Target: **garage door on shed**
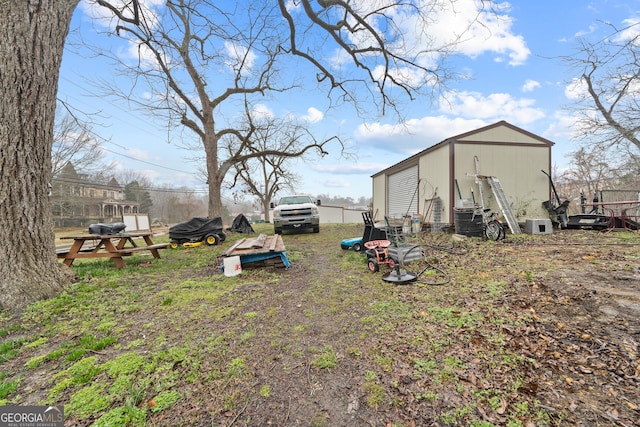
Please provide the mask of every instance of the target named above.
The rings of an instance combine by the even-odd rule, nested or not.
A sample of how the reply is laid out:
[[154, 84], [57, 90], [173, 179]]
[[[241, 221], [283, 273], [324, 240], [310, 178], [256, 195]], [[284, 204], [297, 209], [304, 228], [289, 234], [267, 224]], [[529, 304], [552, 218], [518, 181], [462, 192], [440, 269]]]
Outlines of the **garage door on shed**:
[[417, 193], [418, 187], [418, 164], [393, 174], [388, 175], [387, 200], [387, 208], [388, 216], [397, 218], [406, 215], [411, 215], [418, 212], [418, 197]]

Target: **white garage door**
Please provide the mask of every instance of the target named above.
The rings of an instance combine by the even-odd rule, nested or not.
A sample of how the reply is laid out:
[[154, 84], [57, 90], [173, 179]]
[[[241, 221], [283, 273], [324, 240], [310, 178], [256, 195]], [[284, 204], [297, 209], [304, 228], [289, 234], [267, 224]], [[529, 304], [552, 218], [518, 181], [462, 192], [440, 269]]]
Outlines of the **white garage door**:
[[388, 176], [387, 205], [387, 210], [389, 217], [401, 217], [405, 215], [411, 215], [418, 212], [418, 196], [417, 192], [418, 186], [418, 166], [416, 165]]

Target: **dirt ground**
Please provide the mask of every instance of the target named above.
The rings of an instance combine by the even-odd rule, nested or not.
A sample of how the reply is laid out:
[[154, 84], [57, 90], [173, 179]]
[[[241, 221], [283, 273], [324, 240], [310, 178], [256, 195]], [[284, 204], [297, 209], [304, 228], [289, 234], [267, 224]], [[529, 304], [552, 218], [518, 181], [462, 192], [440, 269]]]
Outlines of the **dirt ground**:
[[531, 309], [538, 321], [527, 336], [520, 337], [520, 343], [534, 355], [538, 362], [534, 374], [536, 381], [536, 396], [551, 408], [568, 408], [576, 425], [640, 425], [640, 363], [638, 356], [640, 337], [640, 236], [607, 232], [566, 230], [543, 236], [534, 242], [515, 242], [509, 238], [495, 250], [503, 258], [516, 259], [515, 253], [525, 253], [524, 262], [530, 263], [533, 273], [531, 295], [512, 296], [510, 303]]
[[[531, 313], [534, 322], [507, 332], [506, 345], [535, 360], [528, 368], [525, 382], [514, 394], [527, 395], [552, 416], [547, 424], [574, 426], [640, 426], [640, 361], [638, 357], [640, 334], [640, 235], [614, 232], [607, 233], [590, 230], [555, 230], [552, 234], [521, 238], [508, 234], [506, 239], [493, 245], [478, 244], [471, 240], [459, 242], [462, 253], [437, 253], [454, 282], [457, 272], [473, 271], [479, 259], [489, 260], [488, 267], [513, 285], [514, 292], [505, 293], [500, 302], [512, 310]], [[356, 363], [350, 357], [343, 357], [340, 362], [343, 368], [332, 377], [314, 380], [313, 370], [301, 365], [296, 371], [303, 383], [300, 388], [317, 387], [315, 393], [294, 392], [294, 396], [307, 396], [296, 405], [284, 405], [281, 409], [287, 416], [283, 425], [296, 425], [297, 416], [308, 419], [312, 413], [327, 414], [328, 425], [385, 425], [381, 420], [387, 418], [387, 425], [449, 425], [429, 415], [429, 409], [436, 413], [443, 408], [417, 409], [422, 406], [406, 397], [417, 395], [419, 384], [408, 375], [396, 377], [402, 385], [396, 391], [405, 404], [402, 409], [382, 406], [371, 412], [364, 406], [362, 388], [354, 384], [354, 378], [346, 378], [342, 373], [364, 369], [355, 365], [350, 369], [345, 364]], [[508, 425], [499, 410], [483, 414], [488, 425]], [[321, 265], [331, 264], [320, 251], [309, 254]], [[465, 397], [454, 398], [453, 392], [448, 405], [461, 407], [465, 406]], [[472, 374], [466, 380], [479, 388], [484, 386]], [[330, 407], [339, 399], [344, 400], [345, 411]], [[396, 287], [408, 298], [416, 289]], [[482, 342], [478, 338], [476, 348], [469, 348], [471, 352], [483, 352]], [[265, 424], [279, 425], [276, 419], [268, 417], [262, 420]], [[294, 278], [309, 273], [304, 266], [302, 271], [292, 271]], [[524, 416], [522, 425], [533, 426], [537, 423]], [[294, 287], [298, 281], [294, 279], [287, 284]], [[494, 372], [497, 382], [502, 373]], [[292, 407], [303, 413], [292, 413]], [[479, 266], [478, 277], [484, 273]], [[306, 301], [299, 301], [298, 306], [305, 305]], [[294, 387], [289, 376], [289, 387]]]
[[[489, 425], [509, 425], [506, 415], [518, 400], [528, 399], [551, 416], [544, 424], [568, 426], [640, 426], [640, 362], [638, 358], [640, 335], [640, 235], [631, 233], [606, 233], [588, 230], [556, 230], [553, 234], [537, 236], [533, 239], [510, 235], [503, 241], [488, 245], [462, 240], [459, 245], [463, 252], [438, 254], [449, 275], [455, 280], [456, 274], [477, 269], [478, 278], [485, 273], [473, 264], [482, 259], [482, 265], [503, 277], [513, 288], [497, 301], [512, 311], [530, 313], [533, 321], [522, 327], [505, 327], [505, 345], [536, 361], [525, 367], [523, 384], [513, 392], [513, 402], [503, 402], [500, 408], [475, 408]], [[290, 392], [288, 398], [273, 396], [268, 403], [247, 405], [239, 419], [252, 419], [250, 425], [420, 426], [465, 425], [464, 415], [450, 422], [434, 415], [452, 407], [463, 408], [473, 399], [467, 392], [439, 389], [438, 403], [428, 404], [416, 398], [426, 386], [436, 386], [428, 380], [417, 381], [408, 367], [395, 359], [385, 387], [399, 404], [368, 407], [362, 379], [348, 374], [367, 371], [366, 360], [338, 352], [341, 370], [321, 372], [308, 365], [275, 357], [261, 368], [261, 375], [275, 384], [285, 385]], [[304, 323], [304, 308], [313, 305], [304, 295], [305, 282], [299, 279], [310, 274], [332, 276], [331, 269], [312, 269], [298, 263], [288, 273], [283, 285], [291, 291], [286, 302], [289, 323]], [[473, 374], [473, 352], [482, 353], [486, 347], [482, 336], [472, 337], [470, 348], [457, 348], [451, 352], [466, 352], [467, 372], [458, 376], [476, 392], [500, 386], [501, 379], [513, 373], [492, 372], [494, 385], [482, 384], [481, 373]], [[351, 327], [348, 320], [329, 319], [327, 324], [317, 323], [307, 333], [308, 344], [313, 346], [321, 336], [339, 342], [340, 331], [325, 330], [339, 324], [344, 331]], [[305, 255], [315, 260], [315, 265], [331, 265], [330, 252], [308, 247]], [[394, 290], [401, 299], [418, 299], [423, 290], [412, 285], [405, 287], [396, 286]], [[397, 322], [396, 338], [388, 344], [400, 355], [402, 341], [411, 339], [410, 333], [403, 333], [403, 323]], [[543, 424], [528, 416], [523, 416], [521, 425], [529, 427]], [[276, 367], [286, 366], [289, 361], [293, 364], [287, 374], [278, 379]], [[263, 299], [277, 304], [277, 296], [261, 288]], [[384, 356], [386, 342], [372, 344]], [[443, 291], [455, 296], [455, 290], [445, 283]], [[286, 236], [289, 245], [295, 246], [297, 236]], [[472, 298], [468, 298], [467, 304], [475, 304]]]
[[[200, 381], [186, 381], [194, 367], [180, 361], [170, 367], [182, 400], [170, 410], [149, 413], [145, 425], [166, 426], [373, 426], [388, 427], [443, 426], [640, 426], [640, 362], [638, 356], [640, 337], [640, 234], [581, 230], [557, 230], [547, 235], [510, 235], [500, 242], [462, 238], [451, 251], [434, 250], [433, 256], [449, 281], [435, 286], [438, 276], [407, 285], [390, 285], [369, 272], [359, 254], [338, 249], [338, 238], [357, 236], [362, 227], [325, 228], [318, 234], [287, 234], [283, 236], [292, 265], [289, 269], [243, 271], [236, 284], [224, 290], [215, 301], [199, 296], [182, 309], [176, 302], [162, 310], [157, 293], [165, 290], [166, 277], [146, 273], [144, 265], [130, 273], [138, 278], [125, 289], [139, 296], [136, 310], [122, 313], [122, 323], [154, 326], [143, 330], [151, 344], [159, 337], [169, 346], [192, 342], [204, 352], [197, 369]], [[177, 289], [185, 295], [197, 288], [189, 279], [206, 277], [210, 287], [222, 286], [219, 260], [194, 268], [187, 263], [170, 274], [180, 276]], [[51, 363], [25, 381], [22, 404], [37, 404], [46, 393], [47, 370], [62, 369]], [[451, 235], [424, 236], [425, 244], [443, 247], [451, 243]], [[468, 291], [469, 284], [490, 294], [489, 282], [497, 284], [495, 296], [486, 298]], [[118, 355], [115, 348], [95, 353], [102, 364]], [[68, 425], [89, 426], [96, 418], [70, 417]], [[10, 363], [19, 372], [30, 355], [26, 353]], [[183, 252], [168, 253], [165, 258], [181, 266]], [[140, 339], [141, 331], [133, 329], [121, 341]], [[113, 285], [98, 287], [99, 277], [94, 278], [94, 287], [108, 293]], [[202, 247], [191, 252], [219, 250]], [[241, 357], [243, 365], [231, 370]], [[522, 360], [502, 360], [522, 355]]]

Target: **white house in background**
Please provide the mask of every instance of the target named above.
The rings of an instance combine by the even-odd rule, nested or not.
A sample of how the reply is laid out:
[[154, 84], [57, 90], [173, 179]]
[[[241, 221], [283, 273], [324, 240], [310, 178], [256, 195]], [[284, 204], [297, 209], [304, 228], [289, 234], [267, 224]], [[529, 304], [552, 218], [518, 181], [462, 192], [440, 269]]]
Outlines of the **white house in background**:
[[[476, 158], [481, 175], [498, 178], [517, 221], [522, 224], [528, 219], [549, 218], [548, 213], [542, 203], [550, 199], [550, 188], [549, 179], [542, 171], [550, 173], [553, 142], [517, 127], [505, 121], [501, 121], [494, 124], [448, 138], [400, 162], [372, 175], [373, 213], [375, 221], [383, 221], [384, 217], [397, 218], [407, 215], [419, 214], [425, 223], [454, 225], [454, 208], [464, 206], [473, 201], [480, 205], [479, 187], [476, 181]], [[500, 212], [492, 192], [484, 180], [483, 189], [485, 204], [494, 211]]]

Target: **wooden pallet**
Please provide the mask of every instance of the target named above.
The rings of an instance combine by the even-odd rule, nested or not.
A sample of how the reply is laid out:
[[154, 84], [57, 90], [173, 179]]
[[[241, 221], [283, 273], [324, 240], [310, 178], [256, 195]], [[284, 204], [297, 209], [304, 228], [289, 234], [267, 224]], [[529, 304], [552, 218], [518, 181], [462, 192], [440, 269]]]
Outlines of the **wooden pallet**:
[[[237, 241], [220, 255], [224, 257], [235, 256], [240, 256], [243, 268], [248, 267], [286, 267], [282, 259], [286, 257], [285, 253], [286, 249], [280, 235], [268, 236], [264, 234], [260, 234], [257, 238], [244, 238]], [[261, 254], [269, 258], [248, 261], [245, 260], [260, 257]]]

